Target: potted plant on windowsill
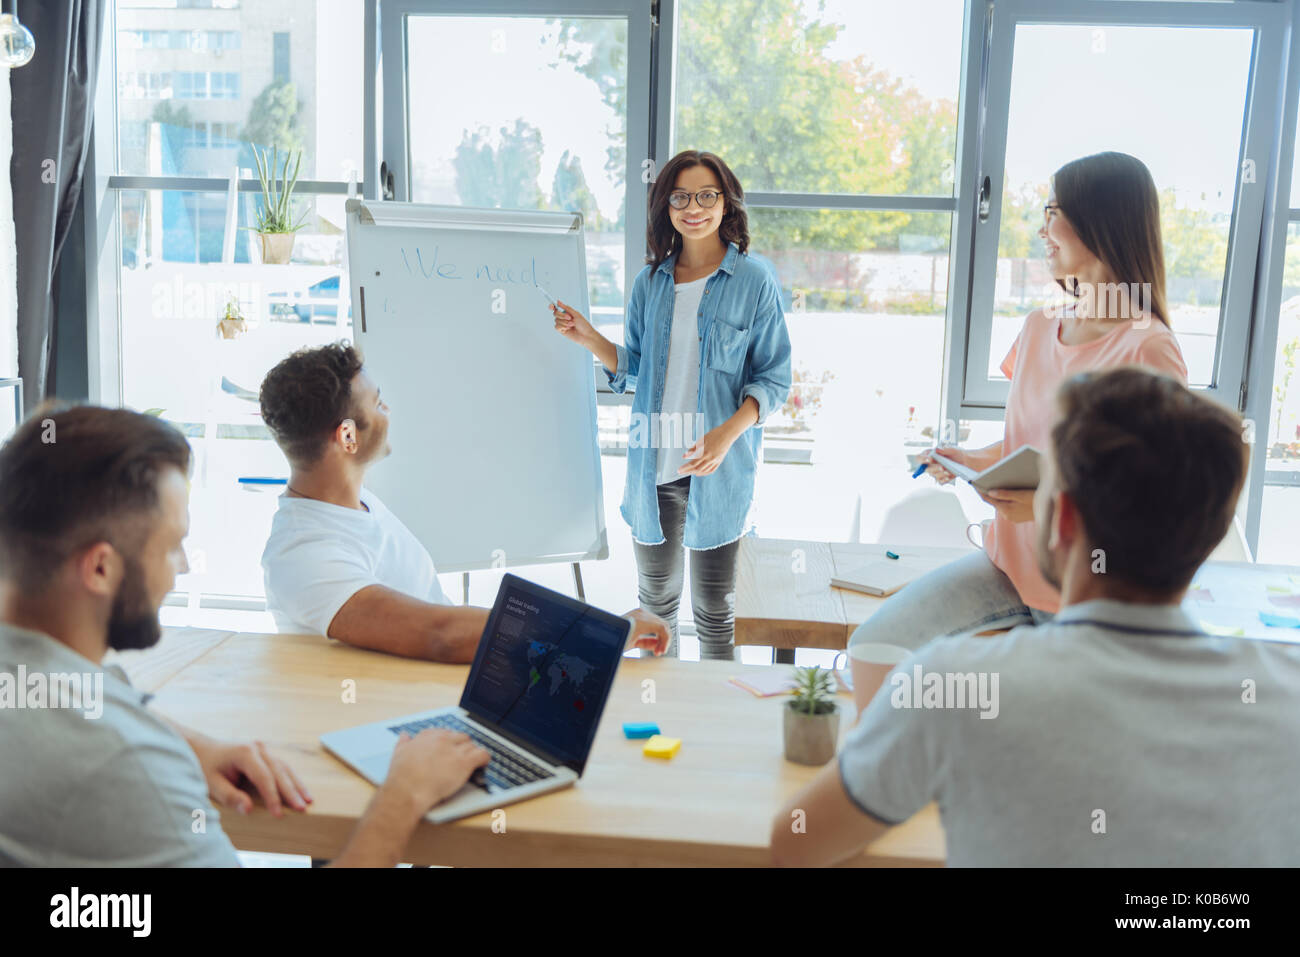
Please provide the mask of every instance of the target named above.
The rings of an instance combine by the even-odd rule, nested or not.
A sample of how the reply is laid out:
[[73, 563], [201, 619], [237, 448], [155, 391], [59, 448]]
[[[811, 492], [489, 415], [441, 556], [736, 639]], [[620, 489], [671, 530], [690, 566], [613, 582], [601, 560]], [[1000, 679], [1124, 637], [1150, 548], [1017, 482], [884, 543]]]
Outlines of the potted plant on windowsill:
[[223, 317], [217, 324], [218, 335], [223, 339], [230, 340], [247, 331], [248, 327], [246, 319], [241, 312], [237, 298], [232, 295], [228, 300]]
[[786, 760], [796, 763], [816, 766], [825, 764], [835, 755], [840, 719], [840, 713], [834, 697], [833, 675], [829, 670], [811, 667], [795, 669], [795, 686], [792, 698], [783, 709], [784, 750]]
[[[303, 221], [291, 226], [291, 203], [293, 190], [298, 178], [302, 156], [301, 150], [287, 152], [281, 169], [277, 148], [273, 148], [269, 160], [265, 151], [259, 151], [255, 145], [253, 151], [262, 192], [262, 204], [257, 216], [255, 229], [261, 240], [261, 258], [263, 263], [286, 264], [291, 258], [296, 231], [302, 227]], [[290, 174], [290, 162], [294, 167]]]

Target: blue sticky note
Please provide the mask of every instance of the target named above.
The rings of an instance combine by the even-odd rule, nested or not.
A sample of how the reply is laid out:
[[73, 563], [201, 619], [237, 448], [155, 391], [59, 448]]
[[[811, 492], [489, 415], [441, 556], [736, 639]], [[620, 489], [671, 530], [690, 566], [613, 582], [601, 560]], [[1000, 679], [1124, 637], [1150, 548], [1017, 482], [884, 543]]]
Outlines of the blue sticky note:
[[623, 723], [623, 730], [626, 737], [630, 739], [634, 739], [649, 738], [660, 733], [658, 725], [654, 723]]
[[1271, 627], [1281, 627], [1300, 628], [1300, 618], [1289, 616], [1270, 613], [1261, 611], [1258, 615], [1264, 624]]

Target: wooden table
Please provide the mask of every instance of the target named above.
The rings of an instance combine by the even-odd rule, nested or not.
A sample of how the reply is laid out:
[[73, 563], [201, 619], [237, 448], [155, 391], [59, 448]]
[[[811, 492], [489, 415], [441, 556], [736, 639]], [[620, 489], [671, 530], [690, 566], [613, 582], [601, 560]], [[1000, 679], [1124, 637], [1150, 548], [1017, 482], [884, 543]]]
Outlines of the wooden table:
[[[919, 575], [972, 553], [972, 549], [823, 542], [745, 537], [739, 548], [735, 605], [735, 644], [773, 646], [776, 662], [793, 663], [794, 648], [843, 649], [857, 627], [873, 615], [885, 599], [830, 586], [830, 579], [866, 562], [883, 558], [886, 548], [900, 555], [899, 565], [914, 567]], [[1184, 608], [1204, 626], [1228, 621], [1242, 624], [1243, 637], [1300, 643], [1300, 630], [1264, 626], [1256, 616], [1261, 612], [1295, 616], [1295, 605], [1277, 605], [1268, 594], [1269, 585], [1289, 586], [1300, 574], [1300, 567], [1237, 562], [1208, 561], [1196, 574]]]
[[799, 648], [844, 649], [852, 632], [886, 600], [830, 586], [830, 579], [872, 560], [883, 559], [888, 548], [900, 555], [899, 566], [913, 566], [919, 575], [971, 553], [973, 549], [768, 539], [749, 536], [741, 539], [738, 560], [735, 606], [735, 644], [740, 645], [762, 645], [785, 651]]
[[[490, 812], [440, 827], [423, 821], [403, 857], [416, 864], [542, 866], [767, 865], [770, 824], [778, 808], [813, 777], [817, 770], [788, 763], [782, 757], [781, 698], [759, 699], [726, 683], [730, 676], [765, 666], [654, 659], [623, 659], [584, 775], [577, 786], [504, 808], [506, 833], [493, 833]], [[317, 738], [324, 732], [458, 702], [469, 667], [424, 663], [356, 649], [318, 637], [200, 632], [173, 628], [157, 649], [116, 656], [130, 674], [153, 676], [158, 711], [203, 732], [224, 738], [264, 740], [295, 768], [315, 799], [310, 811], [276, 820], [260, 808], [250, 815], [222, 814], [222, 825], [239, 849], [333, 857], [339, 853], [375, 789], [323, 751]], [[850, 863], [856, 866], [942, 865], [946, 848], [936, 805], [931, 805], [878, 841]], [[683, 738], [682, 750], [669, 762], [642, 756], [641, 742], [624, 739], [620, 727], [624, 721], [656, 721], [665, 733]], [[356, 703], [343, 703], [345, 682], [355, 682]]]

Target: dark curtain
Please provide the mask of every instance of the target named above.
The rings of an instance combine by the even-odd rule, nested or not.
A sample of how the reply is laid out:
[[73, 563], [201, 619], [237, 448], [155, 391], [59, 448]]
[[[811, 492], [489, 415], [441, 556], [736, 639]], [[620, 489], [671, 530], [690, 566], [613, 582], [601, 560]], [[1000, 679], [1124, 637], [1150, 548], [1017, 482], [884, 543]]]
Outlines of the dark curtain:
[[24, 379], [25, 407], [31, 409], [49, 395], [57, 334], [53, 298], [54, 277], [63, 247], [69, 234], [81, 189], [92, 127], [94, 99], [106, 3], [112, 0], [25, 0], [18, 5], [19, 18], [32, 33], [37, 47], [31, 62], [11, 72], [14, 143], [11, 172], [17, 251], [17, 285], [19, 373]]

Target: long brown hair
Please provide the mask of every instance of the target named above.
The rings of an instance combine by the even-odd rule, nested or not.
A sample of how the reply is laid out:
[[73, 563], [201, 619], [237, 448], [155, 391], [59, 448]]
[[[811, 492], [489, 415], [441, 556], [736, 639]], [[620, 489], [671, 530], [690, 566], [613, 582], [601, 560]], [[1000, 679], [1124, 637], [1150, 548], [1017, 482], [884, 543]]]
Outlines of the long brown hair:
[[[1137, 307], [1170, 325], [1166, 296], [1166, 278], [1160, 220], [1159, 197], [1152, 176], [1144, 163], [1127, 153], [1107, 151], [1080, 158], [1063, 165], [1052, 177], [1056, 201], [1082, 243], [1104, 264], [1119, 283], [1136, 284], [1139, 291]], [[1069, 292], [1078, 294], [1062, 281], [1057, 282]]]
[[715, 154], [707, 151], [685, 150], [673, 157], [659, 173], [654, 183], [648, 203], [647, 232], [648, 254], [645, 261], [657, 266], [680, 249], [681, 237], [670, 220], [668, 198], [674, 189], [678, 174], [685, 169], [701, 165], [709, 167], [717, 176], [725, 207], [723, 218], [718, 233], [724, 244], [734, 242], [742, 254], [748, 250], [749, 234], [743, 190], [737, 178], [723, 160]]

